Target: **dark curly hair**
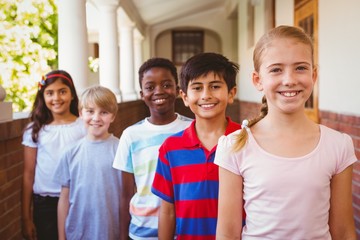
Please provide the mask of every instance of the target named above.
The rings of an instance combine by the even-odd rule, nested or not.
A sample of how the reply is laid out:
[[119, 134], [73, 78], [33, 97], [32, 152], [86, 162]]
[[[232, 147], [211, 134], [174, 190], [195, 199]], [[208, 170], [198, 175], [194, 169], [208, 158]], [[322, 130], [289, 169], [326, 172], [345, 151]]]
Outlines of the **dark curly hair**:
[[175, 80], [177, 86], [178, 84], [178, 77], [177, 70], [175, 66], [170, 60], [164, 58], [154, 57], [156, 58], [151, 58], [144, 62], [139, 69], [138, 73], [139, 75], [139, 83], [141, 88], [142, 86], [142, 80], [145, 72], [146, 72], [152, 68], [157, 67], [168, 69], [171, 73]]

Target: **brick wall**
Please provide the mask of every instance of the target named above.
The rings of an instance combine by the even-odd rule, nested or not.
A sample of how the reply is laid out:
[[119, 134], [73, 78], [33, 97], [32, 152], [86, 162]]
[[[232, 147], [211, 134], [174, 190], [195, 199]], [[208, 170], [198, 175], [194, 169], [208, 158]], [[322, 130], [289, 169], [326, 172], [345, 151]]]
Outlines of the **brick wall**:
[[[20, 119], [0, 124], [0, 240], [18, 240], [22, 239], [21, 232], [21, 191], [23, 164], [23, 147], [21, 144], [22, 136], [22, 132], [24, 128], [29, 121], [28, 119]], [[149, 115], [149, 111], [143, 101], [133, 101], [119, 104], [119, 110], [116, 119], [110, 126], [110, 130], [115, 136], [119, 137], [124, 129], [128, 126], [144, 118]], [[239, 112], [239, 102], [235, 101], [227, 110], [227, 113], [233, 120], [238, 122]], [[176, 104], [176, 111], [183, 115], [193, 118], [193, 113], [183, 105], [182, 99], [177, 99]]]
[[[325, 111], [320, 111], [320, 123], [324, 125], [334, 129], [348, 134], [351, 136], [354, 143], [355, 151], [358, 161], [354, 164], [353, 181], [353, 197], [354, 215], [357, 233], [357, 238], [360, 239], [360, 116], [356, 116], [336, 113]], [[240, 105], [240, 119], [251, 118], [259, 114], [261, 104], [250, 102], [241, 101], [239, 105]]]
[[23, 151], [21, 141], [22, 131], [28, 122], [28, 119], [19, 119], [11, 122], [4, 123], [0, 123], [0, 239], [21, 239], [21, 223], [20, 219], [21, 211], [20, 205], [22, 173]]
[[358, 161], [354, 164], [353, 179], [353, 203], [355, 215], [355, 221], [357, 233], [357, 239], [360, 239], [360, 116], [356, 116], [341, 114], [334, 113], [325, 111], [320, 111], [320, 119], [321, 123], [336, 130], [349, 134], [351, 136], [354, 143], [355, 151]]

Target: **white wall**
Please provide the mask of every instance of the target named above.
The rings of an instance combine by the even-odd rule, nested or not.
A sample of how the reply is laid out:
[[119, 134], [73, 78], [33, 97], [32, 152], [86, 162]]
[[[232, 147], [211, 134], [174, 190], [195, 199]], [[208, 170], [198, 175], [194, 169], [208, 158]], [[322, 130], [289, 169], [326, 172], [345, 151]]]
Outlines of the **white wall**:
[[348, 114], [360, 115], [360, 12], [360, 0], [319, 0], [319, 109], [334, 112]]

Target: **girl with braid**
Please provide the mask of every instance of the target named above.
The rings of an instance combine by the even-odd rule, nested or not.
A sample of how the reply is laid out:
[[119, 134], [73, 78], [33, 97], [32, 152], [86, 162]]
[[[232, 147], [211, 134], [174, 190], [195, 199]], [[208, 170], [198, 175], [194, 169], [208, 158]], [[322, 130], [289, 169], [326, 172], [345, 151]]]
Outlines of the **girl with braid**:
[[86, 131], [83, 122], [79, 117], [78, 104], [78, 98], [72, 78], [66, 71], [60, 70], [55, 70], [50, 72], [39, 82], [34, 104], [30, 116], [31, 122], [24, 131], [22, 144], [24, 145], [24, 163], [22, 193], [22, 230], [24, 238], [28, 240], [54, 240], [58, 238], [57, 221], [57, 207], [60, 194], [61, 186], [53, 182], [53, 175], [59, 158], [65, 147], [73, 145], [79, 139], [86, 135]]
[[[217, 239], [295, 239], [356, 239], [352, 203], [352, 174], [353, 164], [356, 160], [353, 143], [349, 136], [313, 122], [305, 114], [305, 103], [311, 95], [318, 71], [314, 65], [312, 41], [304, 31], [296, 27], [288, 26], [278, 26], [260, 38], [254, 50], [254, 71], [252, 75], [252, 81], [257, 90], [262, 91], [264, 95], [262, 103], [261, 114], [251, 121], [243, 120], [242, 129], [227, 136], [222, 136], [219, 140], [215, 159], [215, 163], [220, 166], [219, 173], [219, 206], [218, 210]], [[242, 211], [244, 207], [246, 214], [246, 225], [242, 226]]]

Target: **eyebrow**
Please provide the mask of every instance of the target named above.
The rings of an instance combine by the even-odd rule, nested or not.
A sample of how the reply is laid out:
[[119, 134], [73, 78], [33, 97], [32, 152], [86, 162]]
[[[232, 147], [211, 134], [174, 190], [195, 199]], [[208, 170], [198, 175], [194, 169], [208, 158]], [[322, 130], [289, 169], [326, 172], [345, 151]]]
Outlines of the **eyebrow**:
[[[266, 68], [270, 68], [276, 66], [281, 66], [286, 65], [288, 64], [280, 63], [274, 63], [272, 64], [271, 64], [267, 66], [266, 67]], [[300, 62], [296, 62], [290, 65], [302, 65], [300, 64], [310, 65], [308, 66], [312, 65], [311, 63], [304, 61]]]

